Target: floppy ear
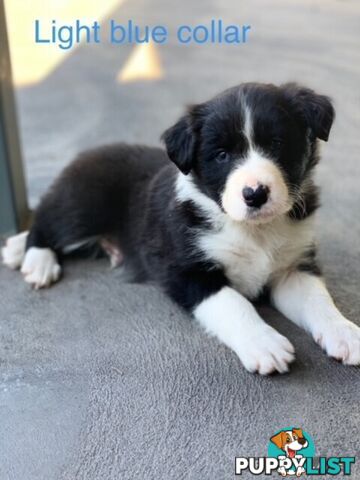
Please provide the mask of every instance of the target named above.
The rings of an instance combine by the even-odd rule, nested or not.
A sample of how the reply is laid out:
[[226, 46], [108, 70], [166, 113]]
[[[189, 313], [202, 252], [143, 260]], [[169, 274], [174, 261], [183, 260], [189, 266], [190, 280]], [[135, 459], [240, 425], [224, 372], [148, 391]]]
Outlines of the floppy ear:
[[177, 123], [168, 129], [162, 134], [161, 138], [164, 142], [166, 146], [168, 156], [184, 174], [188, 174], [194, 165], [198, 135], [202, 125], [203, 118], [206, 113], [206, 104], [196, 104], [198, 105], [193, 105], [188, 108], [188, 113], [179, 119]]
[[333, 106], [329, 97], [317, 94], [312, 90], [307, 88], [301, 87], [294, 83], [282, 85], [286, 96], [295, 109], [296, 113], [300, 116], [307, 126], [311, 129], [313, 136], [327, 142], [332, 124], [335, 117], [335, 112]]
[[295, 433], [299, 438], [303, 438], [304, 437], [302, 429], [299, 429], [293, 428], [293, 433]]
[[283, 449], [283, 447], [285, 444], [285, 432], [279, 432], [278, 434], [270, 438], [270, 441], [274, 443], [279, 449]]
[[164, 132], [161, 138], [165, 144], [168, 156], [184, 174], [188, 174], [192, 168], [193, 162], [195, 143], [195, 135], [192, 128], [190, 114], [181, 117], [177, 123]]

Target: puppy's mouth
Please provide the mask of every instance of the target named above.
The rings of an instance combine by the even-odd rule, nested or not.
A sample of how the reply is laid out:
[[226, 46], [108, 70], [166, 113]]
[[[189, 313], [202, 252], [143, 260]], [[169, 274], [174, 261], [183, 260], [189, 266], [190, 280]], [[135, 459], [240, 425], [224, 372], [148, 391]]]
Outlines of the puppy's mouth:
[[290, 458], [294, 458], [296, 454], [296, 451], [291, 449], [292, 448], [288, 448], [287, 451], [288, 457]]
[[269, 203], [260, 208], [251, 207], [247, 207], [245, 218], [246, 221], [255, 222], [266, 222], [271, 220], [283, 212], [280, 212]]

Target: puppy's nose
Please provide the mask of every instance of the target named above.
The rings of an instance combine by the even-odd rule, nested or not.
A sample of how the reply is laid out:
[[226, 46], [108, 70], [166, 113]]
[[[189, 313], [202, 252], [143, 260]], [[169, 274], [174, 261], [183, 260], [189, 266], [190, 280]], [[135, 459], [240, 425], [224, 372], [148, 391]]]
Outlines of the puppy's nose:
[[260, 185], [255, 189], [246, 186], [242, 191], [243, 197], [247, 206], [252, 207], [259, 208], [267, 202], [269, 194], [269, 188], [265, 185]]
[[306, 441], [306, 439], [302, 437], [298, 438], [298, 442], [302, 445], [305, 445]]

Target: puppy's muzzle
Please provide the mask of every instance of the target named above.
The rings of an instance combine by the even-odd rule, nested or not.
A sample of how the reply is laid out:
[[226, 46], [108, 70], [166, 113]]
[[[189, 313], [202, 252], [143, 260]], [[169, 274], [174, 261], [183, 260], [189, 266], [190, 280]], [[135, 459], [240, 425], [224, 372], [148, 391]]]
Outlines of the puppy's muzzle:
[[269, 192], [270, 192], [269, 188], [265, 185], [260, 184], [255, 188], [249, 187], [247, 186], [243, 188], [242, 193], [245, 203], [249, 207], [259, 208], [266, 203], [269, 197]]
[[255, 152], [251, 152], [249, 157], [240, 162], [228, 176], [222, 196], [222, 205], [226, 213], [235, 221], [246, 221], [260, 223], [265, 222], [288, 211], [291, 205], [289, 198], [289, 192], [283, 175], [277, 164]]

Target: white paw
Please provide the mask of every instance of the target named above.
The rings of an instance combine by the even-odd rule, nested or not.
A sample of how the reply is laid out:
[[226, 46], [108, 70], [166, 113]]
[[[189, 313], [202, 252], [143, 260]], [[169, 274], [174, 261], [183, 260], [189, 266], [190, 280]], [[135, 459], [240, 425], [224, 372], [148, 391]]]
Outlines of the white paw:
[[51, 249], [43, 248], [31, 247], [26, 253], [21, 269], [21, 272], [24, 276], [24, 280], [32, 285], [36, 289], [47, 287], [59, 279], [61, 272], [61, 268], [57, 261], [56, 255]]
[[4, 265], [12, 269], [16, 269], [20, 267], [25, 253], [26, 240], [28, 235], [28, 230], [17, 235], [8, 238], [5, 245], [1, 250], [2, 257]]
[[264, 325], [252, 332], [251, 336], [244, 333], [239, 346], [236, 351], [245, 368], [251, 372], [257, 372], [262, 375], [267, 375], [275, 372], [284, 373], [289, 370], [289, 364], [295, 360], [295, 351], [293, 346], [288, 339], [283, 336], [270, 326]]
[[330, 322], [319, 331], [313, 334], [315, 341], [325, 350], [328, 355], [337, 359], [348, 365], [360, 365], [360, 329], [357, 325], [342, 317], [341, 319]]

